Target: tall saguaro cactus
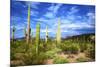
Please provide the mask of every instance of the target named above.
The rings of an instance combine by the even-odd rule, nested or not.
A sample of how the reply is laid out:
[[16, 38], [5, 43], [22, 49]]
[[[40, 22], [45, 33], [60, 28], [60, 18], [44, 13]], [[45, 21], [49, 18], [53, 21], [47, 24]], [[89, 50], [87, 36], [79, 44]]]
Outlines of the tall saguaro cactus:
[[39, 22], [36, 26], [36, 53], [38, 53], [38, 49], [40, 42], [40, 24]]
[[45, 41], [47, 44], [48, 36], [48, 27], [46, 25], [46, 34]]
[[12, 41], [14, 44], [14, 38], [15, 34], [14, 36], [15, 32], [15, 26], [13, 26], [12, 33]]
[[28, 18], [27, 29], [27, 43], [29, 43], [30, 37], [30, 4], [28, 7]]
[[25, 40], [26, 40], [27, 35], [26, 28], [25, 26], [24, 30]]
[[57, 39], [57, 44], [60, 44], [61, 42], [61, 34], [60, 23], [60, 18], [58, 22], [57, 34], [57, 38], [56, 41]]

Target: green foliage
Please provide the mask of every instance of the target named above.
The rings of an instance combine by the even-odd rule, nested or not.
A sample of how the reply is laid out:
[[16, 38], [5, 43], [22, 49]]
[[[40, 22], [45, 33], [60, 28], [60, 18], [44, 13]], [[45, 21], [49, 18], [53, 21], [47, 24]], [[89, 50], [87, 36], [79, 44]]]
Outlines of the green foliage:
[[39, 51], [38, 55], [33, 52], [29, 52], [25, 53], [23, 57], [25, 58], [22, 59], [23, 61], [26, 65], [35, 64], [35, 65], [38, 64], [43, 64], [43, 62], [44, 62], [46, 58], [45, 53], [41, 52], [41, 54]]
[[73, 44], [69, 46], [67, 50], [72, 53], [77, 54], [78, 53], [80, 49], [78, 45], [74, 44]]
[[61, 49], [67, 53], [71, 53], [76, 54], [80, 52], [80, 49], [78, 44], [77, 43], [73, 43], [69, 42], [71, 43], [67, 42], [67, 44], [62, 44]]
[[87, 57], [94, 59], [95, 59], [95, 47], [93, 45], [89, 45], [91, 46], [88, 46], [87, 50], [85, 52]]
[[57, 57], [54, 58], [53, 63], [55, 64], [59, 64], [68, 63], [69, 61], [65, 58], [57, 56]]
[[80, 43], [79, 47], [80, 45], [80, 51], [83, 52], [86, 50], [87, 50], [88, 46], [88, 43]]
[[54, 58], [56, 53], [54, 52], [56, 51], [48, 51], [45, 53], [48, 59], [49, 57], [50, 59]]
[[45, 53], [48, 59], [54, 59], [52, 58], [56, 57], [57, 53], [62, 51], [60, 50], [62, 49], [55, 48], [51, 50], [50, 50]]
[[[77, 62], [79, 62], [92, 61], [89, 59], [87, 59], [87, 57], [93, 59], [94, 61], [95, 57], [95, 48], [94, 43], [88, 42], [82, 42], [82, 44], [79, 38], [77, 40], [79, 41], [74, 40], [74, 42], [72, 39], [62, 40], [62, 43], [56, 46], [56, 41], [54, 39], [50, 38], [48, 38], [48, 42], [46, 44], [45, 39], [41, 39], [39, 38], [40, 34], [38, 31], [38, 37], [39, 41], [36, 41], [36, 38], [33, 38], [32, 43], [26, 44], [26, 41], [24, 39], [20, 40], [16, 40], [15, 43], [12, 43], [12, 40], [11, 43], [11, 61], [13, 61], [15, 62], [10, 65], [30, 65], [34, 64], [32, 65], [41, 64], [45, 64], [45, 61], [49, 59], [53, 59], [54, 60], [53, 63], [58, 64], [67, 63], [69, 62], [69, 58], [64, 58], [60, 56], [59, 57], [60, 53], [65, 52], [68, 54], [70, 53], [71, 54], [75, 54], [79, 55], [76, 53], [79, 53], [82, 48], [84, 47], [84, 51], [86, 55], [86, 58], [82, 57], [79, 57], [77, 60]], [[36, 48], [38, 45], [38, 52], [36, 52]], [[86, 49], [85, 46], [81, 46], [81, 44], [86, 45]], [[40, 44], [36, 45], [38, 44], [34, 42], [38, 42]], [[20, 61], [19, 62], [19, 63], [16, 62]], [[39, 30], [39, 27], [38, 28]], [[17, 64], [14, 64], [15, 63]]]

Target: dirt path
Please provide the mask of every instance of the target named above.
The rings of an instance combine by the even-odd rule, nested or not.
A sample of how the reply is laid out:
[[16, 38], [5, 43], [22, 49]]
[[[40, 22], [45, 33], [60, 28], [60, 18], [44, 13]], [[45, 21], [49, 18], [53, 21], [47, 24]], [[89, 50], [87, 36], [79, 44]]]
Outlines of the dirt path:
[[45, 61], [44, 64], [53, 64], [53, 59], [49, 59]]

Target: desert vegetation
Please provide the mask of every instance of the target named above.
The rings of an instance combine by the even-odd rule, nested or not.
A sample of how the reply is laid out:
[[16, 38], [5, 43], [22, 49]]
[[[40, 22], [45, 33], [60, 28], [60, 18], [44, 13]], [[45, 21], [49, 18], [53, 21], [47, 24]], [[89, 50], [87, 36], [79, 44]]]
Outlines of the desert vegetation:
[[85, 34], [73, 36], [68, 37], [64, 38], [61, 37], [60, 20], [60, 19], [57, 21], [58, 25], [56, 33], [56, 38], [50, 38], [48, 32], [48, 26], [46, 26], [46, 30], [45, 35], [46, 33], [45, 39], [40, 38], [40, 28], [41, 26], [39, 21], [36, 25], [36, 33], [35, 37], [33, 37], [31, 36], [30, 19], [30, 5], [28, 8], [28, 23], [27, 28], [24, 29], [24, 33], [25, 33], [23, 38], [21, 40], [20, 38], [18, 39], [14, 38], [14, 34], [16, 31], [15, 27], [13, 27], [12, 36], [12, 38], [10, 42], [11, 42], [11, 66], [28, 65], [32, 65], [49, 64], [58, 64], [69, 63], [80, 62], [84, 62], [95, 61], [95, 34], [91, 33], [92, 34]]

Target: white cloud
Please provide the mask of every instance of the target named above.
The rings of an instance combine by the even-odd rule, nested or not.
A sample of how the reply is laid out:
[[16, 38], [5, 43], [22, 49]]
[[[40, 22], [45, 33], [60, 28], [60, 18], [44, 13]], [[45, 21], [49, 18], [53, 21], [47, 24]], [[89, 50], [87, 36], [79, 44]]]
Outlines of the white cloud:
[[38, 12], [36, 11], [31, 10], [31, 15], [34, 16], [38, 15]]
[[32, 8], [37, 9], [39, 4], [41, 3], [37, 2], [28, 2], [27, 0], [26, 4], [27, 6], [30, 5], [31, 7]]
[[40, 18], [35, 20], [42, 22], [47, 22], [48, 20], [44, 18]]
[[21, 18], [17, 16], [11, 16], [11, 19], [14, 23], [16, 20], [20, 20]]
[[51, 4], [51, 6], [47, 9], [50, 11], [54, 13], [57, 13], [58, 9], [62, 6], [62, 4], [58, 4], [54, 5], [56, 4]]
[[88, 28], [86, 29], [90, 28], [94, 28], [94, 26], [92, 25], [87, 24], [89, 23], [71, 23], [73, 24], [69, 23], [71, 24], [63, 24], [61, 25], [61, 29], [73, 29], [71, 30], [80, 29], [85, 29]]
[[50, 12], [47, 12], [44, 16], [48, 18], [54, 18], [55, 16], [54, 17], [54, 13]]
[[77, 13], [79, 10], [76, 6], [72, 6], [74, 7], [70, 8], [70, 11], [67, 13], [70, 15]]
[[88, 12], [87, 15], [89, 18], [94, 19], [95, 18], [95, 14], [92, 12]]
[[50, 7], [48, 9], [49, 11], [53, 11], [54, 9], [54, 4], [52, 3]]
[[54, 14], [56, 14], [58, 10], [62, 5], [63, 4], [57, 4], [54, 8], [54, 12], [53, 10]]
[[86, 16], [88, 16], [87, 21], [90, 25], [91, 24], [95, 25], [95, 13], [91, 12], [88, 12]]
[[[48, 32], [52, 32], [52, 33], [56, 31], [53, 29], [48, 29]], [[41, 32], [46, 32], [46, 29], [41, 29]]]
[[63, 4], [55, 4], [57, 5], [51, 4], [52, 5], [48, 8], [49, 12], [48, 12], [43, 16], [50, 18], [54, 18], [57, 13], [59, 9], [62, 5]]

